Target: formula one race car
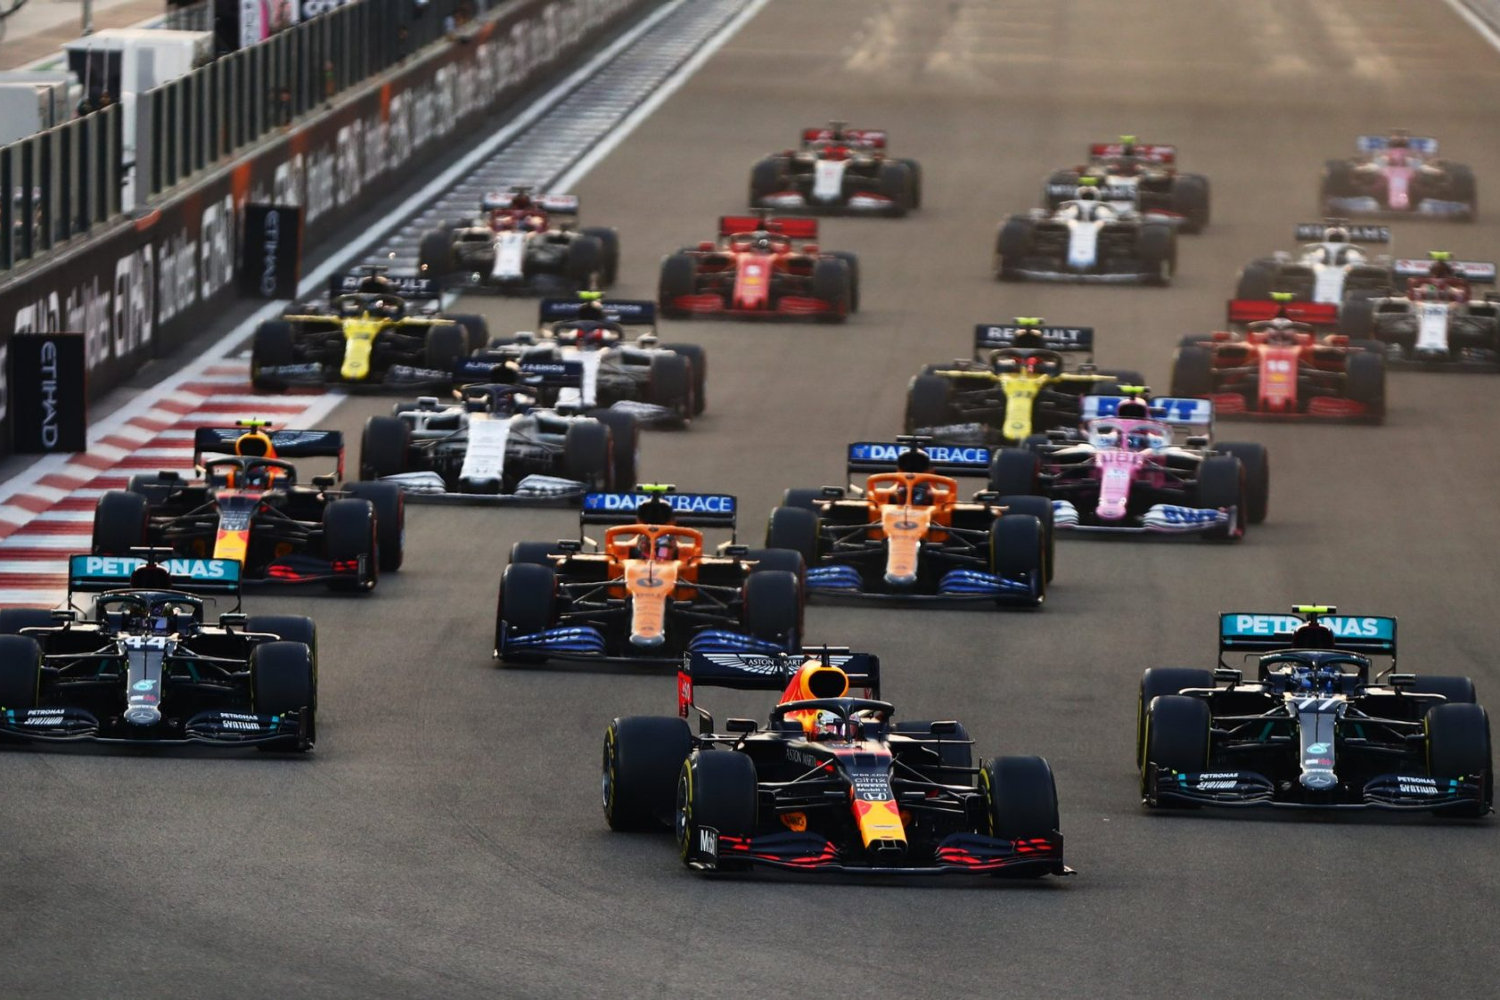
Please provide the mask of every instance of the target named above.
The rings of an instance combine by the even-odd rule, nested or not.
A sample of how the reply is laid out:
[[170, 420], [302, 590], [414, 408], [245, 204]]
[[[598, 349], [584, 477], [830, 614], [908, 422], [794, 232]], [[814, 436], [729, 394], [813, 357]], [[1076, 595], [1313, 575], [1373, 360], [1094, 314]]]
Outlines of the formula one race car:
[[932, 445], [929, 439], [912, 436], [889, 443], [855, 443], [848, 447], [847, 473], [871, 472], [862, 487], [787, 490], [782, 505], [772, 510], [767, 531], [767, 547], [798, 551], [807, 565], [806, 586], [810, 594], [904, 602], [988, 602], [1000, 606], [1042, 607], [1052, 571], [1051, 505], [1037, 497], [977, 493], [971, 501], [961, 501], [955, 476], [983, 475], [991, 459], [989, 448]]
[[467, 289], [525, 293], [544, 292], [555, 294], [610, 285], [616, 280], [620, 241], [615, 229], [599, 227], [574, 228], [579, 204], [576, 195], [532, 194], [529, 188], [520, 186], [485, 195], [481, 202], [482, 218], [461, 221], [424, 234], [420, 245], [419, 274], [447, 286], [461, 286]]
[[1084, 177], [1094, 181], [1100, 190], [1102, 199], [1113, 208], [1138, 212], [1148, 220], [1167, 222], [1185, 233], [1199, 233], [1210, 220], [1210, 186], [1207, 178], [1198, 174], [1178, 173], [1176, 169], [1177, 150], [1175, 146], [1138, 143], [1133, 136], [1122, 136], [1119, 142], [1091, 145], [1088, 163], [1052, 173], [1044, 185], [1044, 205], [1054, 211], [1072, 198]]
[[761, 216], [726, 216], [719, 219], [719, 243], [705, 241], [662, 258], [658, 297], [663, 316], [678, 318], [705, 315], [811, 317], [839, 323], [859, 308], [859, 276], [857, 256], [853, 253], [823, 251], [813, 242], [796, 249], [793, 240], [817, 240], [818, 222], [812, 219], [772, 218]]
[[[796, 648], [801, 636], [804, 597], [802, 560], [796, 553], [750, 549], [733, 543], [737, 504], [733, 496], [674, 493], [669, 486], [649, 485], [634, 493], [592, 493], [585, 496], [580, 524], [609, 524], [601, 544], [583, 537], [551, 543], [516, 543], [501, 581], [496, 615], [495, 654], [502, 663], [563, 659], [651, 664], [674, 663], [687, 651], [774, 653]], [[729, 528], [732, 538], [711, 555], [699, 527]]]
[[[588, 491], [632, 490], [635, 484], [639, 429], [631, 414], [610, 410], [560, 412], [537, 406], [536, 388], [529, 385], [485, 383], [466, 386], [454, 392], [455, 402], [444, 404], [436, 397], [422, 397], [414, 404], [397, 404], [392, 416], [371, 416], [364, 426], [360, 457], [360, 478], [394, 483], [415, 500], [498, 503], [577, 503]], [[571, 375], [569, 383], [576, 386], [580, 381], [577, 362], [557, 365]], [[518, 366], [519, 373], [536, 366]]]
[[[488, 372], [485, 363], [519, 362], [528, 367], [578, 365], [582, 381], [566, 387], [551, 379], [538, 394], [543, 405], [606, 409], [630, 414], [639, 424], [683, 427], [706, 409], [706, 351], [699, 345], [677, 343], [659, 344], [655, 332], [656, 303], [643, 300], [601, 301], [597, 293], [584, 292], [577, 301], [544, 299], [540, 305], [541, 330], [494, 339], [460, 368], [476, 375]], [[633, 328], [643, 331], [628, 340]]]
[[[310, 619], [298, 616], [246, 616], [236, 608], [209, 625], [203, 599], [187, 592], [239, 595], [239, 564], [231, 559], [167, 559], [165, 553], [143, 550], [128, 556], [73, 555], [69, 560], [68, 610], [28, 608], [0, 610], [0, 739], [58, 742], [91, 741], [137, 745], [195, 743], [299, 752], [311, 749], [316, 737], [316, 628]], [[73, 607], [73, 594], [97, 592], [91, 616]]]
[[252, 341], [251, 380], [257, 390], [278, 391], [296, 385], [322, 386], [331, 382], [353, 387], [407, 387], [432, 384], [446, 386], [453, 382], [455, 367], [465, 355], [485, 342], [489, 331], [479, 316], [439, 314], [436, 303], [441, 291], [429, 279], [388, 276], [381, 267], [371, 266], [332, 279], [328, 299], [295, 304], [279, 319], [260, 323]]
[[1471, 286], [1496, 282], [1496, 266], [1493, 262], [1457, 261], [1445, 252], [1432, 252], [1429, 260], [1405, 259], [1395, 261], [1394, 274], [1406, 279], [1406, 292], [1347, 305], [1339, 327], [1353, 337], [1372, 338], [1361, 343], [1368, 349], [1382, 353], [1387, 366], [1488, 371], [1500, 370], [1500, 297], [1492, 292], [1476, 298]]
[[1296, 254], [1283, 251], [1251, 261], [1239, 274], [1235, 300], [1270, 300], [1275, 292], [1287, 292], [1294, 300], [1339, 305], [1351, 299], [1389, 294], [1394, 286], [1390, 257], [1370, 255], [1363, 247], [1368, 244], [1389, 244], [1391, 231], [1385, 226], [1353, 225], [1344, 220], [1330, 219], [1321, 224], [1301, 224], [1296, 227], [1295, 239], [1309, 242]]
[[[1093, 328], [1044, 326], [1039, 318], [1019, 317], [1013, 325], [980, 324], [975, 327], [973, 359], [958, 359], [948, 365], [928, 366], [909, 383], [905, 421], [907, 433], [924, 435], [943, 443], [1022, 443], [1034, 433], [1076, 429], [1081, 421], [1081, 396], [1117, 394], [1119, 384], [1138, 384], [1144, 380], [1137, 371], [1099, 370], [1092, 365]], [[1088, 361], [1067, 372], [1067, 354], [1086, 354]]]
[[[1491, 811], [1494, 781], [1489, 721], [1469, 678], [1396, 673], [1396, 618], [1338, 615], [1334, 606], [1296, 606], [1291, 614], [1221, 613], [1217, 669], [1152, 668], [1144, 672], [1138, 708], [1137, 755], [1143, 800], [1150, 806], [1288, 806], [1308, 808], [1372, 808], [1431, 811], [1445, 816], [1482, 817]], [[1255, 660], [1254, 674], [1224, 664], [1225, 653]], [[1389, 657], [1388, 665], [1377, 671], [1376, 657]]]
[[749, 207], [827, 213], [904, 215], [921, 205], [921, 169], [917, 160], [888, 158], [885, 152], [888, 139], [886, 131], [848, 128], [837, 120], [825, 128], [803, 129], [800, 148], [772, 155], [757, 162], [751, 170]]
[[1329, 215], [1416, 214], [1472, 221], [1477, 213], [1477, 187], [1470, 166], [1437, 159], [1438, 145], [1436, 138], [1414, 136], [1397, 129], [1389, 136], [1367, 135], [1357, 138], [1358, 155], [1346, 160], [1327, 160], [1320, 187], [1321, 210]]
[[1230, 301], [1229, 320], [1248, 324], [1244, 335], [1225, 331], [1183, 337], [1173, 361], [1171, 388], [1173, 396], [1205, 396], [1213, 399], [1216, 408], [1222, 415], [1293, 419], [1306, 418], [1382, 423], [1385, 410], [1385, 362], [1378, 344], [1367, 341], [1350, 341], [1345, 335], [1318, 336], [1314, 327], [1338, 321], [1338, 306], [1290, 301], [1290, 293], [1273, 293], [1273, 301]]
[[[616, 831], [674, 828], [683, 863], [700, 873], [733, 872], [762, 867], [792, 871], [869, 875], [965, 874], [1017, 878], [1072, 874], [1064, 864], [1055, 785], [1049, 764], [1041, 757], [1011, 756], [973, 762], [973, 740], [956, 721], [895, 721], [893, 705], [880, 700], [879, 660], [873, 655], [823, 647], [774, 656], [691, 653], [679, 670], [679, 716], [614, 718], [605, 734], [602, 789], [605, 820]], [[713, 717], [695, 703], [696, 689], [707, 686], [782, 692], [765, 727], [743, 718], [726, 721], [727, 733], [716, 733]], [[700, 731], [694, 735], [687, 720], [696, 714]], [[863, 687], [864, 697], [851, 697], [850, 686]]]
[[[1051, 499], [1056, 530], [1126, 533], [1199, 533], [1206, 539], [1238, 541], [1249, 523], [1262, 523], [1268, 511], [1269, 463], [1265, 446], [1253, 443], [1211, 444], [1213, 405], [1208, 399], [1156, 398], [1133, 395], [1124, 397], [1084, 397], [1084, 441], [1075, 442], [1059, 434], [1051, 443], [996, 450], [990, 466], [990, 490], [1009, 495], [1037, 494]], [[1179, 445], [1175, 440], [1178, 429], [1194, 432]]]
[[[173, 471], [132, 476], [127, 490], [109, 490], [98, 500], [93, 519], [92, 553], [124, 557], [140, 546], [162, 547], [182, 557], [228, 559], [241, 563], [245, 581], [286, 584], [322, 581], [335, 589], [372, 590], [381, 572], [395, 572], [403, 562], [404, 506], [402, 491], [392, 483], [355, 482], [335, 489], [344, 472], [342, 433], [329, 430], [273, 430], [262, 421], [244, 420], [232, 428], [199, 427], [195, 430], [193, 464], [198, 477], [190, 480]], [[310, 486], [301, 485], [290, 458], [337, 457], [336, 474], [313, 476]]]
[[999, 280], [1077, 281], [1107, 283], [1143, 283], [1165, 287], [1175, 273], [1177, 254], [1176, 233], [1170, 224], [1147, 221], [1131, 210], [1112, 207], [1102, 200], [1094, 179], [1086, 176], [1073, 197], [1052, 210], [1037, 209], [1001, 220], [994, 252], [994, 273]]

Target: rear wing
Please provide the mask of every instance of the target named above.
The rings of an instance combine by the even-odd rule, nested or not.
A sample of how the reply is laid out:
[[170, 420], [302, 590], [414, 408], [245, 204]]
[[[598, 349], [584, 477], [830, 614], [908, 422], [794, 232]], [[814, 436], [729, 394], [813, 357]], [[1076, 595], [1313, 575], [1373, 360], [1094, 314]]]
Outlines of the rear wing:
[[[579, 211], [580, 201], [576, 195], [566, 194], [543, 194], [530, 196], [530, 205], [546, 213], [576, 215]], [[481, 199], [480, 208], [485, 211], [505, 210], [517, 207], [515, 203], [520, 191], [486, 192]]]
[[779, 217], [769, 218], [751, 215], [744, 216], [722, 216], [719, 220], [719, 236], [724, 237], [754, 232], [762, 229], [796, 240], [816, 240], [818, 236], [818, 220], [811, 218]]
[[276, 458], [336, 457], [342, 467], [344, 451], [343, 432], [335, 430], [265, 430], [251, 423], [235, 427], [197, 427], [194, 432], [194, 465], [200, 465], [203, 455], [232, 456], [236, 455], [235, 444], [245, 434], [262, 434], [270, 439]]
[[1265, 321], [1283, 316], [1295, 322], [1318, 326], [1332, 326], [1338, 323], [1339, 308], [1338, 304], [1301, 301], [1244, 300], [1234, 299], [1227, 303], [1227, 320], [1232, 323], [1247, 323]]
[[1381, 225], [1353, 225], [1338, 221], [1333, 222], [1297, 224], [1294, 239], [1300, 242], [1324, 242], [1328, 229], [1335, 228], [1343, 230], [1347, 235], [1347, 241], [1351, 243], [1376, 244], [1388, 244], [1392, 238], [1389, 227]]
[[1094, 331], [1092, 327], [1042, 326], [1032, 325], [978, 324], [974, 330], [974, 348], [977, 356], [980, 351], [1016, 346], [1017, 338], [1039, 337], [1039, 342], [1032, 346], [1060, 352], [1075, 352], [1093, 354]]
[[812, 659], [843, 670], [848, 677], [850, 688], [864, 687], [866, 697], [879, 699], [880, 695], [880, 661], [875, 654], [853, 652], [845, 647], [809, 647], [794, 653], [757, 654], [751, 653], [687, 653], [678, 672], [678, 714], [686, 718], [695, 704], [695, 687], [702, 686], [741, 690], [783, 691], [799, 668]]
[[673, 523], [687, 527], [717, 527], [733, 529], [736, 525], [737, 499], [733, 495], [680, 493], [638, 492], [634, 493], [588, 493], [584, 495], [580, 520], [582, 524], [632, 524], [638, 521], [637, 508], [646, 501], [659, 500], [670, 505], [674, 513]]
[[128, 589], [160, 589], [190, 592], [239, 594], [241, 582], [241, 563], [227, 559], [165, 558], [152, 550], [142, 550], [152, 556], [120, 556], [74, 555], [69, 557], [68, 594]]
[[[1165, 165], [1175, 164], [1177, 156], [1177, 149], [1176, 145], [1133, 143], [1131, 155], [1153, 162]], [[1091, 159], [1127, 156], [1125, 143], [1093, 143], [1089, 148], [1089, 155]]]
[[[434, 279], [409, 275], [397, 275], [381, 274], [391, 285], [390, 292], [405, 300], [432, 300], [439, 299], [442, 293], [438, 283]], [[329, 295], [335, 296], [360, 292], [360, 284], [373, 276], [367, 272], [347, 272], [332, 276], [329, 281]]]
[[[605, 300], [599, 303], [603, 311], [606, 320], [624, 325], [654, 325], [656, 321], [656, 302], [648, 300], [623, 300]], [[543, 299], [539, 306], [539, 323], [564, 322], [576, 319], [585, 303], [576, 299]]]
[[1287, 648], [1292, 634], [1312, 617], [1333, 632], [1335, 649], [1357, 653], [1396, 656], [1396, 617], [1321, 614], [1230, 612], [1220, 614], [1219, 637], [1219, 652], [1265, 652]]
[[[1151, 419], [1164, 423], [1176, 430], [1212, 432], [1214, 409], [1212, 400], [1205, 398], [1175, 397], [1157, 397], [1147, 401]], [[1081, 420], [1086, 420], [1117, 418], [1120, 405], [1125, 400], [1140, 397], [1104, 396], [1089, 395], [1081, 398]]]
[[[1495, 284], [1497, 276], [1497, 265], [1492, 262], [1467, 261], [1462, 260], [1449, 260], [1444, 261], [1452, 271], [1454, 276], [1473, 284]], [[1392, 263], [1395, 276], [1407, 278], [1429, 276], [1435, 261], [1431, 259], [1398, 259]]]
[[[886, 148], [888, 140], [887, 130], [865, 129], [852, 129], [844, 128], [842, 132], [842, 141], [852, 147], [861, 147], [874, 150], [882, 150]], [[801, 140], [804, 147], [817, 142], [833, 141], [837, 138], [833, 129], [828, 127], [816, 127], [802, 129]]]
[[[1360, 153], [1374, 153], [1391, 147], [1389, 137], [1378, 135], [1361, 135], [1356, 138], [1356, 147]], [[1406, 148], [1421, 155], [1430, 156], [1436, 155], [1438, 150], [1438, 141], [1432, 137], [1405, 136]]]
[[578, 361], [565, 361], [549, 362], [497, 360], [490, 358], [469, 357], [459, 359], [453, 370], [454, 382], [461, 385], [473, 385], [487, 381], [501, 385], [549, 388], [580, 388], [583, 383], [583, 363]]
[[846, 468], [848, 473], [872, 473], [896, 471], [899, 456], [916, 448], [926, 453], [931, 463], [931, 471], [950, 476], [987, 476], [992, 454], [989, 448], [976, 446], [938, 445], [924, 439], [906, 439], [895, 442], [859, 442], [848, 445]]

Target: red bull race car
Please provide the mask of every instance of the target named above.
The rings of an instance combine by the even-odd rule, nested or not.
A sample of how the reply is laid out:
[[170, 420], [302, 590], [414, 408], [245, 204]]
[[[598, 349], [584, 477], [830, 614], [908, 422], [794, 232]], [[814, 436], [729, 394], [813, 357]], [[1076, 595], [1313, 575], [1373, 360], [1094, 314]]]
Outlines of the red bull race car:
[[[996, 757], [974, 763], [971, 737], [957, 721], [896, 721], [894, 706], [880, 699], [880, 661], [872, 654], [823, 647], [771, 655], [694, 653], [685, 658], [678, 676], [679, 717], [616, 717], [604, 735], [602, 794], [605, 819], [613, 831], [673, 828], [684, 865], [705, 875], [763, 868], [794, 872], [881, 876], [966, 874], [1002, 878], [1066, 875], [1054, 777], [1046, 760], [1032, 756]], [[782, 692], [765, 725], [746, 719], [727, 720], [725, 733], [716, 732], [713, 717], [696, 703], [697, 688], [708, 686]]]

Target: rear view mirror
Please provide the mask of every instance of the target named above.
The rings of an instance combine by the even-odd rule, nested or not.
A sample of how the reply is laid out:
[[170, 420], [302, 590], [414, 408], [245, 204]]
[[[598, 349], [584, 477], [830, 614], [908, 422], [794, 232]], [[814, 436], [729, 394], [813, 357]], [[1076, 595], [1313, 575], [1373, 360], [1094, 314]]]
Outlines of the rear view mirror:
[[959, 730], [959, 722], [950, 720], [935, 721], [930, 724], [930, 732], [934, 735], [944, 736], [945, 735], [955, 735]]
[[732, 718], [725, 721], [726, 731], [731, 733], [744, 734], [749, 734], [755, 732], [758, 726], [757, 722], [752, 719]]
[[219, 617], [219, 625], [227, 629], [235, 626], [242, 627], [246, 626], [248, 621], [248, 615], [244, 613], [234, 612], [221, 614]]

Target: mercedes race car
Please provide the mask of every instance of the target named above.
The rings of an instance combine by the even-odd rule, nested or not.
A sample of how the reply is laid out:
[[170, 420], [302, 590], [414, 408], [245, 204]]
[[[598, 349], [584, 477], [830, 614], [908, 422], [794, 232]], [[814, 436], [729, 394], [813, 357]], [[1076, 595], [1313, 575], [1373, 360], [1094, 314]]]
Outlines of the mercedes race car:
[[[297, 616], [246, 616], [236, 607], [209, 624], [202, 593], [238, 596], [240, 564], [231, 559], [167, 558], [165, 553], [146, 550], [126, 556], [75, 555], [69, 558], [68, 610], [29, 608], [0, 610], [0, 740], [61, 742], [88, 741], [135, 745], [192, 743], [301, 752], [312, 748], [316, 735], [316, 628], [309, 618]], [[91, 614], [74, 607], [73, 596], [96, 592]]]
[[[1489, 721], [1469, 678], [1396, 673], [1396, 618], [1339, 615], [1333, 606], [1296, 606], [1291, 614], [1221, 613], [1217, 669], [1152, 668], [1144, 672], [1138, 704], [1137, 753], [1143, 799], [1148, 806], [1266, 806], [1416, 810], [1457, 817], [1482, 817], [1491, 811], [1494, 781]], [[1224, 663], [1226, 653], [1254, 663], [1253, 672]]]
[[[880, 663], [874, 655], [824, 647], [770, 655], [694, 653], [685, 658], [678, 675], [679, 716], [614, 718], [604, 737], [602, 796], [606, 822], [615, 832], [673, 828], [684, 865], [701, 873], [737, 872], [760, 867], [794, 872], [881, 876], [959, 874], [1017, 879], [1072, 874], [1065, 865], [1054, 778], [1046, 760], [1026, 755], [973, 760], [973, 740], [956, 721], [896, 721], [893, 705], [880, 699]], [[765, 726], [748, 719], [727, 719], [725, 733], [716, 732], [713, 717], [696, 703], [697, 688], [709, 686], [781, 692]]]
[[[951, 444], [1022, 443], [1034, 433], [1077, 429], [1081, 418], [1081, 396], [1118, 394], [1120, 384], [1138, 384], [1144, 380], [1137, 371], [1095, 369], [1092, 363], [1093, 329], [1089, 327], [1044, 326], [1040, 318], [1020, 317], [1012, 324], [980, 324], [975, 326], [973, 358], [925, 368], [909, 383], [905, 421], [906, 431]], [[1088, 360], [1068, 371], [1069, 355], [1083, 354]]]
[[472, 350], [482, 345], [489, 335], [485, 321], [479, 316], [441, 314], [436, 305], [441, 291], [431, 279], [388, 276], [382, 268], [372, 266], [332, 278], [328, 299], [295, 304], [279, 319], [260, 323], [253, 336], [251, 362], [251, 383], [261, 391], [278, 391], [294, 386], [320, 386], [332, 383], [358, 388], [396, 388], [453, 384], [455, 366]]
[[[369, 417], [362, 432], [360, 479], [395, 483], [413, 500], [496, 503], [578, 503], [586, 492], [634, 489], [639, 432], [634, 416], [616, 410], [554, 410], [537, 406], [536, 386], [512, 383], [471, 384], [455, 391], [452, 403], [429, 397], [396, 406], [393, 415]], [[580, 382], [578, 363], [539, 366], [562, 369], [574, 387]], [[516, 366], [521, 377], [536, 366]]]
[[[329, 430], [273, 430], [262, 421], [246, 420], [231, 428], [198, 427], [194, 433], [194, 478], [188, 480], [173, 470], [132, 476], [127, 490], [109, 490], [98, 499], [93, 518], [92, 551], [94, 555], [125, 556], [142, 545], [163, 548], [181, 557], [228, 559], [241, 564], [244, 581], [281, 584], [324, 582], [333, 589], [367, 591], [375, 588], [380, 572], [396, 572], [403, 562], [404, 506], [402, 491], [392, 483], [357, 482], [334, 488], [344, 475], [343, 434]], [[288, 459], [336, 457], [335, 474], [314, 476], [309, 486], [300, 483], [296, 467]]]
[[1358, 136], [1356, 157], [1326, 162], [1320, 188], [1321, 211], [1330, 215], [1424, 215], [1472, 222], [1477, 212], [1477, 187], [1470, 166], [1438, 159], [1438, 140], [1397, 130], [1389, 136], [1370, 135]]
[[1096, 183], [1105, 202], [1115, 209], [1138, 212], [1148, 220], [1165, 222], [1185, 233], [1199, 233], [1210, 220], [1210, 186], [1207, 178], [1198, 174], [1179, 173], [1176, 169], [1177, 149], [1171, 145], [1138, 143], [1133, 136], [1122, 136], [1119, 142], [1095, 144], [1090, 147], [1088, 163], [1051, 173], [1043, 188], [1044, 205], [1054, 211], [1071, 199], [1085, 177]]
[[1352, 225], [1343, 220], [1330, 219], [1321, 224], [1301, 224], [1296, 227], [1295, 239], [1307, 242], [1298, 253], [1279, 251], [1270, 256], [1251, 261], [1239, 274], [1235, 300], [1271, 300], [1275, 292], [1289, 293], [1294, 300], [1336, 305], [1341, 305], [1352, 299], [1389, 294], [1394, 284], [1389, 255], [1371, 255], [1364, 247], [1370, 244], [1389, 244], [1390, 228], [1376, 225]]
[[[561, 659], [659, 665], [676, 662], [687, 651], [777, 653], [796, 648], [802, 634], [804, 563], [794, 551], [753, 550], [733, 543], [737, 501], [732, 496], [676, 493], [655, 484], [635, 493], [592, 493], [584, 496], [581, 525], [608, 524], [601, 543], [583, 537], [551, 543], [516, 543], [501, 580], [496, 614], [495, 655], [504, 664]], [[711, 551], [699, 528], [730, 529], [732, 539]]]
[[460, 221], [424, 234], [420, 245], [419, 274], [447, 286], [460, 286], [466, 289], [521, 293], [564, 293], [614, 284], [618, 268], [619, 239], [615, 229], [600, 227], [574, 228], [579, 205], [576, 195], [534, 194], [527, 187], [515, 187], [483, 196], [480, 218]]
[[870, 472], [862, 486], [788, 489], [781, 505], [772, 511], [767, 530], [767, 547], [797, 551], [807, 565], [806, 584], [808, 594], [899, 602], [984, 602], [999, 606], [1042, 607], [1052, 570], [1051, 505], [1037, 497], [978, 493], [969, 501], [961, 500], [956, 476], [984, 475], [991, 457], [988, 448], [933, 445], [927, 438], [903, 437], [892, 443], [858, 443], [848, 446], [847, 472]]
[[675, 319], [708, 315], [808, 317], [839, 323], [859, 308], [859, 274], [857, 257], [853, 253], [823, 251], [812, 241], [797, 248], [793, 240], [817, 240], [818, 224], [815, 219], [773, 218], [762, 216], [726, 216], [719, 219], [719, 242], [705, 241], [662, 258], [658, 297], [662, 314]]
[[640, 424], [683, 427], [706, 409], [707, 352], [699, 345], [677, 343], [659, 344], [655, 330], [656, 304], [645, 300], [601, 300], [596, 293], [581, 293], [579, 300], [543, 300], [540, 305], [541, 330], [494, 339], [459, 368], [474, 377], [487, 377], [492, 364], [515, 362], [534, 368], [561, 365], [578, 367], [581, 381], [570, 386], [551, 379], [539, 392], [540, 402], [547, 406], [605, 410], [629, 414]]
[[1177, 255], [1176, 232], [1169, 223], [1147, 221], [1132, 210], [1113, 207], [1100, 199], [1100, 190], [1086, 176], [1072, 198], [1051, 209], [1035, 209], [1025, 215], [1011, 215], [1002, 220], [996, 238], [993, 268], [997, 279], [1004, 281], [1034, 280], [1167, 285], [1175, 272]]
[[1500, 371], [1500, 296], [1491, 291], [1477, 297], [1472, 286], [1496, 282], [1496, 266], [1493, 262], [1457, 261], [1445, 252], [1432, 252], [1429, 260], [1403, 259], [1395, 261], [1394, 274], [1406, 280], [1405, 295], [1389, 295], [1346, 306], [1340, 328], [1352, 337], [1369, 338], [1360, 342], [1369, 350], [1383, 354], [1387, 366], [1448, 370]]
[[[1084, 440], [1078, 442], [1056, 434], [1051, 442], [995, 451], [989, 469], [991, 492], [1016, 496], [1035, 494], [1051, 499], [1056, 531], [1175, 534], [1196, 533], [1209, 540], [1240, 540], [1249, 524], [1262, 522], [1267, 514], [1269, 494], [1269, 461], [1265, 446], [1252, 443], [1212, 444], [1213, 403], [1206, 399], [1130, 397], [1084, 397]], [[1191, 433], [1180, 445], [1175, 438], [1179, 429]]]
[[843, 122], [834, 121], [827, 127], [803, 129], [800, 148], [765, 157], [753, 166], [750, 178], [749, 207], [791, 211], [902, 216], [921, 205], [921, 169], [917, 160], [888, 158], [886, 154], [887, 132], [880, 130], [846, 128]]
[[1381, 423], [1385, 412], [1385, 360], [1379, 345], [1368, 341], [1352, 341], [1345, 335], [1318, 336], [1317, 327], [1338, 321], [1337, 305], [1290, 301], [1290, 293], [1273, 293], [1273, 301], [1231, 301], [1228, 308], [1230, 321], [1248, 324], [1243, 334], [1223, 331], [1182, 337], [1173, 361], [1171, 388], [1173, 396], [1209, 396], [1219, 413], [1227, 416], [1290, 419], [1315, 419]]

